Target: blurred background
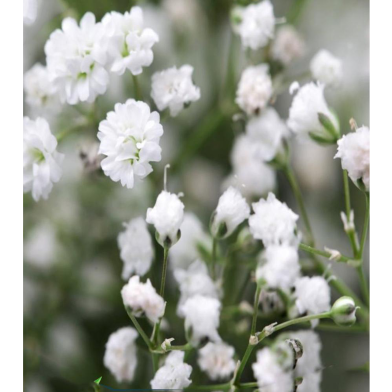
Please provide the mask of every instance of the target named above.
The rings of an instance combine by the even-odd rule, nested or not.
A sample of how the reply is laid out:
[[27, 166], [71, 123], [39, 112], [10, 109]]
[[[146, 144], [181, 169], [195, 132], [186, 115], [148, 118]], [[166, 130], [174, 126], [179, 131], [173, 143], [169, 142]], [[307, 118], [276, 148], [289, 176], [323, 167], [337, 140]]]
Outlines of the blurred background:
[[[201, 90], [201, 99], [174, 119], [168, 119], [163, 122], [165, 132], [161, 143], [163, 151], [163, 161], [154, 165], [154, 172], [142, 183], [129, 190], [112, 181], [86, 163], [96, 147], [97, 124], [115, 104], [134, 96], [131, 74], [112, 78], [108, 92], [98, 99], [92, 124], [74, 133], [59, 145], [58, 150], [65, 154], [63, 177], [54, 187], [48, 201], [33, 202], [30, 193], [24, 196], [24, 362], [25, 392], [53, 392], [88, 391], [90, 382], [101, 376], [104, 384], [121, 388], [103, 365], [105, 344], [110, 334], [119, 328], [131, 324], [122, 305], [120, 291], [124, 283], [121, 278], [122, 263], [117, 244], [117, 234], [123, 230], [122, 223], [138, 216], [144, 216], [147, 208], [152, 207], [163, 183], [163, 166], [170, 162], [173, 167], [169, 174], [169, 191], [185, 193], [183, 200], [187, 210], [195, 212], [203, 221], [207, 230], [209, 219], [222, 190], [222, 184], [231, 172], [230, 155], [235, 136], [242, 132], [241, 125], [233, 122], [230, 115], [217, 116], [217, 108], [234, 99], [233, 90], [227, 83], [229, 74], [237, 84], [242, 70], [249, 60], [241, 48], [238, 36], [233, 36], [230, 24], [230, 0], [188, 0], [138, 1], [114, 0], [40, 0], [37, 19], [33, 26], [24, 26], [24, 71], [28, 70], [37, 62], [45, 64], [44, 45], [52, 31], [60, 27], [62, 19], [68, 15], [77, 18], [91, 10], [99, 20], [106, 12], [115, 10], [124, 12], [137, 3], [143, 7], [146, 25], [158, 32], [161, 41], [154, 48], [154, 61], [151, 67], [145, 68], [140, 79], [145, 100], [153, 107], [150, 97], [150, 78], [155, 71], [188, 63], [194, 67], [194, 82]], [[327, 100], [340, 119], [342, 132], [349, 132], [349, 118], [354, 117], [360, 125], [369, 125], [369, 2], [365, 0], [314, 0], [307, 2], [294, 22], [306, 45], [305, 55], [287, 68], [287, 75], [298, 75], [309, 69], [309, 61], [319, 49], [326, 48], [343, 61], [344, 77], [342, 87], [327, 91]], [[335, 148], [293, 140], [292, 164], [299, 178], [319, 249], [328, 246], [348, 255], [351, 251], [339, 215], [344, 208], [342, 175], [340, 161], [334, 160]], [[369, 361], [368, 334], [319, 331], [323, 343], [322, 360], [324, 366], [322, 392], [368, 392], [369, 373], [357, 370]], [[172, 334], [179, 342], [183, 340], [183, 321], [174, 314], [179, 291], [169, 275], [167, 292]], [[241, 355], [245, 349], [249, 330], [233, 329], [222, 323], [221, 334]], [[48, 119], [55, 134], [66, 130], [79, 114], [66, 106]], [[133, 387], [150, 387], [145, 383], [152, 378], [149, 354], [140, 346], [139, 363]], [[293, 195], [284, 177], [277, 173], [276, 195], [294, 210], [298, 211]], [[359, 294], [358, 277], [352, 268], [334, 263], [333, 272], [342, 278]], [[351, 184], [352, 200], [357, 226], [361, 231], [365, 201], [362, 194]], [[301, 1], [287, 0], [272, 0], [276, 17], [284, 17]], [[275, 106], [282, 118], [287, 118], [292, 98], [287, 91], [278, 96]], [[157, 246], [155, 263], [148, 275], [156, 287], [160, 275], [161, 249]], [[192, 379], [199, 384], [208, 382], [195, 366]], [[230, 47], [234, 56], [233, 68], [227, 72]], [[25, 105], [25, 114], [35, 118], [38, 114]], [[244, 290], [243, 298], [252, 301], [252, 290]], [[243, 378], [253, 379], [249, 367]], [[368, 256], [365, 268], [368, 274]]]

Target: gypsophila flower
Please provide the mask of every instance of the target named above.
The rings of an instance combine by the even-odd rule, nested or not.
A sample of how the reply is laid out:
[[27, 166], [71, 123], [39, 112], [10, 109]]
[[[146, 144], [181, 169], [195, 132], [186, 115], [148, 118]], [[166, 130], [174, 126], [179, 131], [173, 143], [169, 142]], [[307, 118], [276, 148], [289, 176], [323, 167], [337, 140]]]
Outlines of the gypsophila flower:
[[274, 289], [288, 290], [294, 286], [296, 279], [300, 277], [300, 268], [297, 249], [293, 247], [284, 245], [277, 246], [273, 245], [268, 247], [261, 255], [260, 262], [261, 262], [256, 270], [256, 280], [265, 282], [268, 287]]
[[143, 12], [140, 7], [135, 6], [131, 8], [130, 12], [125, 12], [125, 14], [121, 14], [117, 12], [112, 12], [105, 15], [102, 21], [108, 41], [108, 51], [110, 59], [110, 71], [122, 76], [127, 68], [134, 76], [142, 73], [143, 67], [150, 66], [153, 60], [153, 53], [152, 49], [153, 45], [159, 41], [158, 35], [150, 28], [144, 28]]
[[104, 173], [116, 182], [120, 181], [122, 185], [128, 188], [133, 188], [135, 179], [143, 179], [153, 171], [149, 162], [157, 162], [161, 160], [161, 148], [159, 144], [163, 131], [158, 112], [150, 112], [150, 108], [146, 103], [130, 99], [124, 104], [116, 103], [114, 111], [107, 113], [107, 119], [100, 122], [98, 136], [100, 143], [99, 153], [107, 156], [102, 160], [101, 165]]
[[185, 328], [192, 344], [196, 346], [202, 339], [207, 338], [213, 342], [217, 342], [221, 341], [218, 331], [221, 305], [220, 301], [214, 298], [203, 296], [199, 294], [188, 299], [181, 307], [180, 313], [185, 316]]
[[125, 230], [118, 235], [118, 245], [120, 249], [120, 256], [124, 264], [122, 272], [122, 278], [127, 281], [133, 273], [142, 276], [146, 274], [149, 270], [153, 259], [154, 253], [151, 237], [144, 219], [140, 217], [138, 217], [125, 224]]
[[332, 55], [329, 51], [325, 50], [320, 50], [312, 59], [310, 65], [310, 69], [312, 73], [313, 78], [318, 81], [326, 85], [334, 86], [338, 86], [341, 82], [343, 78], [343, 73], [342, 64], [341, 60]]
[[121, 293], [124, 305], [128, 307], [138, 316], [145, 314], [148, 319], [155, 323], [164, 315], [165, 307], [165, 303], [162, 297], [158, 295], [155, 289], [152, 285], [149, 279], [144, 283], [140, 282], [140, 277], [135, 275], [136, 276], [131, 277], [128, 283], [122, 288]]
[[151, 96], [159, 110], [162, 111], [169, 107], [170, 111], [170, 115], [174, 117], [178, 115], [183, 110], [184, 106], [188, 106], [192, 102], [199, 100], [200, 96], [200, 89], [194, 85], [192, 79], [193, 67], [189, 65], [184, 65], [178, 69], [173, 67], [163, 71], [155, 73], [152, 77], [152, 87]]
[[309, 372], [305, 374], [302, 378], [302, 382], [298, 387], [297, 392], [320, 392], [321, 390], [322, 372], [321, 370], [319, 371]]
[[233, 357], [235, 352], [233, 347], [223, 342], [216, 343], [208, 342], [203, 348], [199, 350], [198, 355], [198, 362], [200, 369], [207, 373], [208, 376], [211, 380], [226, 379], [234, 372], [236, 364]]
[[272, 55], [274, 59], [280, 61], [283, 65], [287, 65], [296, 59], [300, 58], [304, 54], [305, 46], [304, 42], [302, 38], [293, 26], [289, 25], [284, 25], [277, 30], [276, 36], [273, 42], [272, 47]]
[[171, 389], [179, 390], [188, 387], [191, 383], [190, 376], [192, 372], [192, 367], [188, 364], [184, 363], [184, 357], [185, 353], [181, 351], [173, 351], [166, 357], [164, 365], [156, 372], [154, 377], [151, 381], [151, 385], [152, 389], [167, 390], [173, 390]]
[[250, 216], [250, 208], [245, 199], [239, 190], [233, 187], [229, 187], [219, 198], [218, 205], [214, 213], [213, 220], [211, 226], [211, 230], [214, 237], [226, 237], [232, 234], [235, 229], [245, 220]]
[[344, 326], [350, 326], [354, 324], [356, 320], [356, 312], [358, 308], [355, 304], [354, 300], [350, 297], [344, 296], [336, 300], [331, 309], [332, 318], [336, 324]]
[[45, 46], [45, 52], [50, 79], [58, 90], [61, 100], [72, 105], [81, 101], [93, 102], [97, 96], [105, 93], [109, 80], [108, 74], [105, 68], [107, 60], [106, 52], [104, 43], [105, 35], [105, 31], [102, 23], [95, 23], [95, 16], [89, 12], [82, 17], [79, 27], [75, 20], [69, 17], [63, 20], [62, 25], [62, 30], [58, 29], [52, 33]]
[[236, 102], [240, 107], [243, 110], [249, 115], [253, 115], [258, 113], [266, 107], [273, 94], [273, 88], [271, 78], [269, 74], [269, 67], [265, 63], [257, 66], [250, 66], [243, 71], [238, 86], [236, 94]]
[[47, 199], [52, 189], [54, 183], [58, 182], [62, 174], [62, 170], [60, 166], [63, 160], [64, 155], [57, 152], [57, 141], [50, 131], [49, 125], [45, 119], [39, 117], [34, 121], [24, 116], [23, 123], [23, 188], [25, 193], [31, 191], [35, 202], [42, 198]]
[[343, 136], [338, 142], [338, 150], [334, 158], [341, 158], [342, 168], [347, 171], [353, 182], [356, 183], [361, 179], [368, 192], [370, 188], [370, 131], [368, 127], [362, 126], [352, 133]]
[[265, 0], [257, 4], [251, 4], [245, 7], [236, 7], [233, 12], [234, 25], [233, 26], [236, 33], [240, 35], [243, 47], [248, 47], [254, 50], [261, 48], [267, 45], [270, 39], [274, 38], [275, 20], [273, 6], [269, 0]]
[[35, 22], [37, 15], [37, 0], [23, 0], [23, 18], [24, 24], [29, 25], [33, 24]]
[[272, 245], [296, 245], [298, 241], [298, 237], [296, 234], [296, 222], [299, 218], [286, 204], [279, 201], [273, 193], [269, 193], [266, 200], [262, 199], [259, 202], [251, 204], [255, 213], [249, 217], [249, 224], [252, 235], [256, 239], [262, 240], [265, 247]]
[[133, 380], [137, 363], [137, 350], [136, 341], [138, 334], [136, 330], [130, 327], [124, 327], [111, 334], [106, 345], [104, 357], [104, 366], [109, 369], [119, 383], [126, 381], [129, 382]]

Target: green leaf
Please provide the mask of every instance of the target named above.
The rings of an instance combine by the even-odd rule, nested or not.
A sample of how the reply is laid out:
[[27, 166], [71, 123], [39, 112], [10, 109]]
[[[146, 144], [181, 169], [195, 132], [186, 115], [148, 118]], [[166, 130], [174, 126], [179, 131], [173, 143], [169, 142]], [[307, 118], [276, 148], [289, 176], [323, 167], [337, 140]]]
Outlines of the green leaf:
[[322, 134], [315, 132], [309, 132], [309, 136], [315, 141], [320, 144], [324, 145], [335, 144], [337, 140], [329, 138], [326, 137]]
[[102, 376], [100, 377], [93, 382], [98, 385], [99, 385], [102, 378]]
[[339, 134], [329, 117], [322, 113], [318, 113], [318, 117], [319, 121], [324, 128], [333, 138], [337, 140]]

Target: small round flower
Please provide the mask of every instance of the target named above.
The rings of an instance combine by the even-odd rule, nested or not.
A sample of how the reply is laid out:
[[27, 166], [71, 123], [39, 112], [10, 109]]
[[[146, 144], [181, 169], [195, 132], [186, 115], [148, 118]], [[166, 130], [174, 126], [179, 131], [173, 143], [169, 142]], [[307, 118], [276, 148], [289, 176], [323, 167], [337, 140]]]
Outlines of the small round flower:
[[128, 307], [138, 316], [145, 314], [148, 319], [155, 323], [164, 315], [165, 307], [165, 303], [162, 297], [158, 295], [155, 289], [152, 285], [149, 279], [144, 283], [140, 282], [140, 277], [135, 275], [136, 276], [131, 277], [128, 283], [122, 288], [121, 293], [123, 301], [125, 306]]
[[223, 342], [217, 343], [208, 342], [203, 348], [199, 350], [198, 355], [198, 362], [200, 369], [207, 373], [208, 376], [211, 380], [226, 379], [234, 372], [236, 365], [233, 357], [235, 352], [233, 347]]
[[36, 19], [37, 15], [37, 0], [23, 0], [23, 20], [25, 25], [30, 25], [34, 23]]
[[357, 308], [353, 299], [347, 296], [343, 296], [336, 301], [333, 305], [331, 309], [332, 318], [336, 324], [346, 326], [350, 326], [355, 323], [356, 319], [356, 315], [355, 315]]
[[360, 179], [365, 186], [368, 192], [370, 188], [370, 131], [368, 127], [362, 126], [356, 130], [356, 132], [345, 135], [338, 141], [338, 151], [334, 158], [341, 158], [342, 168], [348, 171], [348, 173], [353, 182], [357, 184]]
[[204, 339], [207, 338], [214, 342], [220, 342], [221, 340], [217, 330], [219, 326], [219, 322], [221, 305], [220, 301], [214, 298], [203, 296], [199, 294], [188, 299], [181, 307], [181, 312], [185, 317], [185, 328], [190, 338], [192, 344], [196, 346]]
[[243, 47], [248, 47], [254, 50], [261, 48], [267, 45], [270, 39], [274, 38], [275, 20], [273, 6], [269, 0], [265, 0], [257, 4], [251, 4], [245, 7], [236, 7], [233, 12], [234, 31], [240, 35]]
[[118, 245], [120, 249], [120, 256], [124, 264], [122, 272], [122, 278], [127, 281], [133, 273], [143, 277], [150, 269], [154, 254], [153, 246], [150, 234], [147, 228], [144, 218], [138, 217], [125, 224], [125, 230], [118, 235]]
[[63, 20], [62, 25], [62, 30], [58, 29], [51, 34], [49, 39], [46, 43], [45, 50], [47, 65], [51, 80], [58, 91], [62, 102], [67, 102], [72, 105], [82, 102], [93, 102], [97, 96], [105, 93], [109, 80], [108, 74], [105, 68], [107, 60], [106, 52], [104, 42], [104, 26], [100, 23], [95, 23], [95, 16], [89, 12], [82, 17], [79, 27], [75, 20], [69, 17]]
[[180, 239], [180, 228], [184, 218], [184, 205], [177, 195], [170, 193], [166, 191], [162, 191], [159, 195], [153, 208], [148, 208], [146, 220], [148, 224], [153, 224], [159, 236], [159, 243], [163, 246], [172, 246]]
[[135, 342], [138, 336], [138, 334], [136, 330], [130, 327], [124, 327], [111, 334], [106, 345], [104, 357], [104, 366], [109, 369], [119, 383], [126, 381], [129, 382], [133, 380], [137, 364], [137, 347]]
[[320, 50], [312, 59], [310, 65], [310, 69], [312, 73], [313, 78], [318, 81], [326, 85], [331, 86], [337, 86], [342, 82], [343, 76], [342, 64], [341, 60], [332, 55], [329, 51], [325, 50]]
[[264, 281], [268, 288], [285, 290], [286, 291], [293, 287], [296, 279], [300, 277], [300, 268], [297, 249], [291, 246], [281, 245], [280, 246], [272, 245], [267, 248], [261, 255], [261, 263], [256, 270], [256, 277], [257, 281]]
[[250, 208], [245, 199], [237, 188], [231, 186], [223, 193], [219, 199], [218, 205], [214, 213], [211, 228], [212, 233], [214, 237], [225, 237], [230, 236], [233, 232], [244, 220], [248, 219], [250, 212]]
[[193, 382], [189, 379], [192, 372], [192, 367], [188, 364], [184, 363], [184, 357], [185, 353], [181, 351], [172, 351], [166, 358], [163, 366], [159, 368], [151, 382], [152, 389], [165, 390], [179, 390], [187, 387]]
[[287, 65], [296, 59], [300, 58], [304, 54], [305, 46], [304, 42], [302, 38], [293, 26], [289, 25], [284, 25], [277, 30], [277, 33], [272, 45], [272, 55], [274, 59], [280, 61], [283, 65]]
[[117, 12], [112, 12], [105, 15], [102, 21], [107, 39], [107, 48], [110, 60], [110, 71], [122, 76], [127, 68], [134, 75], [142, 74], [143, 67], [150, 66], [153, 60], [153, 53], [152, 49], [153, 45], [159, 41], [159, 38], [155, 31], [149, 28], [144, 28], [143, 12], [140, 7], [135, 6], [131, 8], [130, 12], [125, 12], [125, 14], [121, 14]]
[[143, 179], [153, 171], [149, 162], [157, 162], [161, 160], [161, 148], [159, 144], [163, 131], [158, 112], [150, 112], [150, 108], [146, 103], [130, 99], [124, 104], [116, 103], [114, 111], [107, 113], [107, 119], [102, 121], [99, 125], [99, 131], [97, 136], [100, 141], [99, 153], [107, 156], [100, 162], [104, 173], [116, 182], [120, 181], [122, 185], [128, 188], [133, 188], [135, 179]]
[[284, 203], [280, 202], [273, 193], [269, 193], [266, 200], [262, 199], [259, 202], [251, 204], [255, 213], [249, 217], [249, 224], [252, 235], [256, 239], [262, 240], [265, 247], [272, 245], [296, 245], [298, 241], [296, 233], [297, 228], [296, 223], [299, 217]]
[[194, 85], [192, 79], [193, 67], [189, 65], [184, 65], [178, 69], [174, 67], [155, 73], [152, 77], [152, 89], [151, 96], [159, 110], [162, 111], [169, 107], [170, 110], [170, 115], [173, 117], [177, 116], [183, 109], [191, 103], [200, 99], [200, 89]]
[[64, 155], [57, 152], [57, 141], [50, 131], [49, 125], [45, 119], [39, 117], [34, 121], [24, 116], [23, 125], [23, 187], [25, 192], [31, 191], [35, 202], [42, 198], [47, 199], [52, 189], [54, 183], [59, 181], [62, 174], [62, 170], [60, 166], [63, 160]]
[[243, 110], [249, 115], [257, 114], [266, 107], [273, 94], [273, 88], [271, 78], [269, 74], [269, 67], [265, 63], [257, 66], [250, 66], [243, 71], [241, 77], [236, 94], [236, 102], [240, 107]]
[[322, 371], [320, 369], [319, 371], [309, 372], [305, 374], [302, 378], [302, 381], [297, 390], [299, 392], [321, 392]]

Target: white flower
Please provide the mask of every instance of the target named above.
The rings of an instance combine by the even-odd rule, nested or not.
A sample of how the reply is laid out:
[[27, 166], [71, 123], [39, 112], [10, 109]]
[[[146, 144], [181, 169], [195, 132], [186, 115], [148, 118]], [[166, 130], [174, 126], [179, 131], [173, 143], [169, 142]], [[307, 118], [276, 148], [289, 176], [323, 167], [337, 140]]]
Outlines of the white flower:
[[318, 81], [326, 85], [336, 86], [340, 84], [343, 78], [342, 64], [341, 60], [332, 55], [329, 51], [325, 50], [320, 50], [312, 59], [310, 65], [310, 69], [312, 73], [313, 78]]
[[122, 278], [127, 281], [133, 273], [142, 276], [146, 274], [150, 269], [154, 254], [154, 251], [151, 237], [144, 219], [140, 217], [138, 217], [125, 224], [125, 230], [118, 235], [118, 245], [120, 249], [120, 256], [124, 264], [122, 272]]
[[274, 108], [268, 108], [257, 116], [251, 118], [246, 125], [246, 133], [254, 146], [257, 156], [261, 158], [264, 161], [270, 161], [281, 151], [283, 140], [288, 134], [288, 130], [286, 124], [279, 116]]
[[190, 376], [192, 371], [192, 367], [188, 364], [184, 363], [184, 352], [178, 351], [172, 351], [166, 358], [163, 366], [159, 368], [151, 382], [152, 389], [167, 390], [179, 390], [188, 387], [191, 383]]
[[115, 104], [114, 112], [107, 113], [107, 119], [102, 121], [99, 125], [98, 139], [100, 140], [100, 144], [99, 153], [107, 156], [102, 160], [101, 165], [104, 173], [116, 182], [121, 181], [122, 185], [128, 188], [133, 188], [135, 179], [143, 179], [153, 171], [149, 162], [157, 162], [161, 160], [161, 148], [158, 144], [163, 133], [163, 129], [160, 123], [160, 118], [158, 112], [150, 112], [150, 108], [146, 103], [130, 99], [124, 104]]
[[324, 86], [319, 84], [309, 83], [301, 87], [294, 97], [289, 113], [289, 118], [287, 122], [288, 127], [295, 133], [304, 137], [307, 137], [310, 132], [320, 136], [326, 135], [326, 131], [319, 120], [318, 114], [321, 113], [328, 117], [336, 129], [338, 129], [338, 123], [336, 118], [329, 109], [324, 97]]
[[64, 156], [56, 151], [57, 141], [50, 131], [49, 125], [45, 119], [39, 117], [34, 121], [24, 116], [23, 143], [23, 184], [24, 192], [31, 192], [35, 201], [38, 201], [40, 198], [47, 199], [52, 189], [54, 183], [58, 182], [62, 174], [62, 170], [60, 166], [63, 160]]
[[152, 77], [152, 89], [151, 96], [160, 111], [170, 108], [170, 115], [174, 117], [178, 115], [181, 110], [192, 102], [199, 100], [200, 96], [200, 89], [194, 85], [192, 79], [193, 67], [189, 65], [184, 65], [180, 68], [173, 67], [160, 72], [155, 73]]
[[184, 216], [184, 205], [177, 195], [170, 193], [166, 191], [162, 191], [159, 195], [153, 208], [148, 208], [146, 220], [148, 224], [153, 224], [159, 235], [160, 243], [162, 246], [168, 242], [170, 246], [174, 244], [178, 241], [179, 232]]
[[181, 313], [185, 315], [185, 328], [188, 332], [190, 336], [192, 344], [197, 345], [202, 339], [207, 338], [213, 342], [217, 342], [221, 341], [218, 331], [221, 305], [220, 301], [216, 299], [200, 295], [196, 295], [188, 299], [181, 307]]
[[[235, 229], [245, 220], [250, 216], [250, 208], [245, 199], [237, 188], [231, 186], [220, 196], [217, 207], [214, 213], [213, 221], [211, 227], [212, 232], [215, 237], [220, 236], [226, 237], [232, 234]], [[222, 224], [225, 232], [221, 233], [221, 228]]]
[[191, 263], [195, 261], [198, 257], [197, 245], [202, 244], [209, 245], [211, 241], [203, 229], [202, 223], [200, 221], [193, 213], [186, 212], [184, 215], [184, 219], [180, 227], [181, 237], [177, 243], [172, 247], [169, 255], [172, 266], [177, 269], [185, 269], [189, 267]]
[[296, 221], [298, 220], [298, 216], [284, 203], [280, 202], [273, 193], [269, 193], [266, 200], [262, 199], [259, 202], [251, 204], [255, 213], [249, 219], [249, 224], [251, 232], [254, 238], [262, 240], [265, 247], [272, 245], [294, 245], [299, 241], [295, 233], [296, 229]]
[[356, 132], [345, 135], [338, 141], [338, 151], [334, 158], [341, 158], [342, 168], [348, 171], [348, 173], [353, 182], [356, 182], [361, 179], [368, 191], [370, 188], [370, 131], [368, 127], [362, 126], [356, 130]]
[[202, 295], [208, 297], [215, 298], [219, 297], [218, 289], [214, 282], [209, 275], [207, 267], [204, 262], [197, 260], [191, 264], [187, 270], [179, 269], [174, 271], [174, 276], [179, 285], [179, 287], [181, 294], [177, 309], [177, 313], [180, 317], [184, 317], [182, 306], [188, 299], [196, 295]]
[[105, 15], [102, 22], [105, 28], [105, 33], [108, 38], [108, 49], [111, 65], [110, 70], [121, 76], [128, 68], [133, 75], [141, 74], [144, 67], [150, 66], [153, 60], [153, 53], [152, 49], [153, 45], [159, 41], [158, 35], [151, 28], [144, 28], [143, 12], [140, 7], [135, 6], [131, 8], [130, 12], [125, 12], [125, 14], [121, 14], [117, 12], [112, 12]]
[[273, 93], [273, 88], [271, 78], [269, 74], [269, 67], [265, 63], [257, 66], [250, 66], [243, 71], [241, 77], [236, 94], [236, 103], [249, 115], [257, 114], [266, 107]]
[[63, 102], [67, 101], [71, 105], [76, 104], [80, 101], [93, 102], [97, 96], [105, 93], [109, 82], [108, 74], [105, 68], [107, 57], [104, 42], [104, 26], [100, 23], [95, 23], [95, 16], [89, 12], [82, 17], [79, 27], [75, 20], [69, 17], [63, 20], [62, 25], [62, 30], [58, 29], [52, 33], [45, 46], [45, 50], [47, 65], [51, 80], [58, 90], [60, 97]]
[[269, 0], [265, 0], [257, 4], [251, 4], [246, 7], [236, 7], [234, 11], [234, 29], [240, 36], [244, 47], [249, 47], [254, 50], [261, 48], [267, 45], [270, 39], [274, 38], [275, 18], [272, 5]]
[[138, 336], [138, 334], [136, 330], [130, 327], [124, 327], [111, 334], [106, 345], [104, 357], [104, 366], [109, 369], [119, 383], [126, 381], [129, 382], [133, 380], [137, 363], [137, 348], [135, 342]]
[[208, 342], [203, 348], [199, 350], [198, 362], [200, 369], [207, 373], [207, 374], [211, 380], [226, 379], [234, 372], [236, 365], [233, 357], [235, 352], [233, 347], [223, 342], [217, 343]]
[[296, 279], [300, 277], [300, 268], [297, 249], [293, 247], [281, 245], [282, 246], [269, 246], [261, 255], [261, 263], [256, 271], [256, 279], [265, 281], [269, 288], [287, 290], [294, 286]]
[[297, 392], [320, 392], [321, 390], [322, 371], [317, 371], [313, 372], [309, 372], [304, 375], [302, 379], [302, 383], [298, 386]]
[[292, 372], [284, 370], [278, 361], [277, 355], [269, 348], [265, 348], [257, 352], [257, 362], [252, 365], [253, 372], [261, 392], [292, 392], [293, 388], [293, 377]]
[[129, 282], [125, 285], [121, 291], [122, 298], [125, 306], [130, 307], [133, 312], [138, 316], [144, 313], [148, 319], [155, 323], [164, 315], [165, 307], [165, 303], [162, 297], [158, 295], [155, 289], [152, 285], [149, 279], [144, 283], [140, 282], [140, 277], [136, 275], [130, 278]]
[[303, 40], [294, 27], [289, 25], [285, 25], [278, 29], [277, 33], [272, 45], [272, 55], [274, 59], [279, 60], [282, 64], [286, 65], [290, 64], [294, 60], [300, 58], [304, 53], [305, 45]]
[[37, 0], [23, 0], [23, 18], [24, 24], [29, 25], [33, 24], [35, 22], [37, 15]]

